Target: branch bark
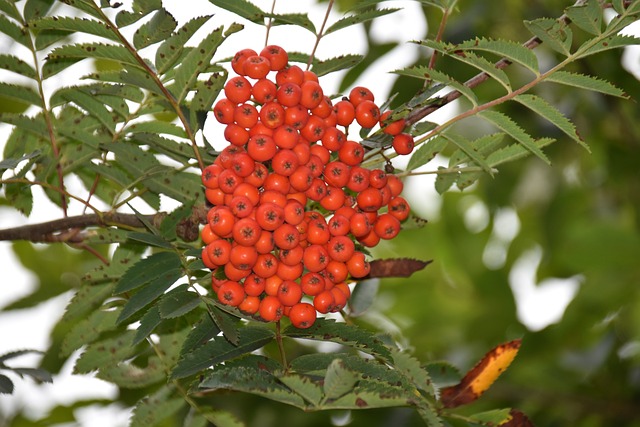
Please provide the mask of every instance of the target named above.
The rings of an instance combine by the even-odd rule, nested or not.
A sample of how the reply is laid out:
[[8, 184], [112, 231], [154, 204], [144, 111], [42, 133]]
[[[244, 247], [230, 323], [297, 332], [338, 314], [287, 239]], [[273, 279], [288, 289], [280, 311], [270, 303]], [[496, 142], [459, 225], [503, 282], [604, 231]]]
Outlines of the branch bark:
[[[145, 228], [142, 221], [137, 215], [115, 212], [100, 214], [87, 214], [62, 218], [41, 223], [0, 230], [0, 240], [5, 241], [25, 240], [37, 243], [65, 242], [70, 243], [81, 243], [86, 237], [85, 230], [90, 227], [106, 227], [115, 226], [129, 228]], [[179, 223], [176, 230], [179, 237], [186, 241], [195, 241], [198, 237], [198, 225], [206, 221], [206, 208], [203, 204], [193, 207], [192, 215]], [[150, 215], [143, 215], [143, 219], [158, 227], [168, 215], [165, 211]]]

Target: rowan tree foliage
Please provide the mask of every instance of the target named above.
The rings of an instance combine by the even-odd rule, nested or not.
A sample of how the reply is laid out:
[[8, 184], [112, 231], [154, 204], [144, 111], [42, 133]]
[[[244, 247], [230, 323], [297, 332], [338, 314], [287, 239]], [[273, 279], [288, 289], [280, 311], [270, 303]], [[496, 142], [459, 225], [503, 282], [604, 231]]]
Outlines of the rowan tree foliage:
[[[279, 14], [276, 0], [268, 11], [246, 0], [209, 0], [216, 8], [232, 13], [233, 20], [212, 28], [212, 16], [202, 14], [180, 25], [160, 0], [135, 0], [126, 4], [107, 0], [0, 0], [0, 30], [7, 45], [0, 55], [0, 122], [7, 124], [1, 168], [1, 204], [28, 217], [40, 207], [34, 188], [59, 208], [50, 221], [0, 230], [23, 264], [37, 275], [39, 284], [30, 295], [3, 308], [3, 312], [33, 306], [70, 290], [74, 293], [56, 326], [38, 367], [16, 367], [10, 360], [33, 351], [20, 349], [0, 357], [0, 392], [11, 393], [24, 376], [48, 382], [74, 354], [76, 374], [92, 374], [119, 387], [118, 403], [132, 408], [131, 425], [237, 426], [248, 425], [426, 425], [430, 426], [639, 425], [638, 274], [640, 192], [637, 171], [640, 135], [637, 119], [638, 81], [621, 66], [620, 55], [639, 38], [620, 33], [640, 18], [640, 1], [516, 2], [416, 1], [428, 27], [423, 39], [381, 43], [375, 36], [375, 24], [405, 7], [404, 2], [327, 0], [325, 17], [316, 23], [303, 11]], [[532, 278], [581, 276], [581, 283], [562, 320], [541, 330], [526, 326], [516, 285], [526, 256], [534, 259]], [[415, 45], [414, 64], [387, 70], [397, 77], [389, 94], [374, 93], [358, 83], [360, 76], [401, 44]], [[367, 51], [320, 58], [317, 53], [326, 37], [357, 27], [366, 35]], [[407, 194], [407, 182], [432, 174], [442, 207], [433, 219], [407, 209], [427, 193]], [[25, 414], [12, 414], [12, 426], [74, 422], [76, 409], [105, 402], [81, 401], [34, 422]], [[294, 30], [309, 32], [315, 42], [302, 52], [269, 43], [269, 34]], [[233, 56], [220, 54], [228, 42], [254, 27], [263, 28], [264, 40], [247, 39], [245, 48]], [[509, 237], [500, 229], [505, 211], [518, 218], [520, 230]], [[51, 88], [53, 78], [73, 74], [82, 63], [92, 71]], [[321, 90], [326, 77], [339, 75], [338, 94]], [[485, 213], [485, 224], [470, 225], [472, 208]], [[444, 107], [452, 111], [444, 121], [429, 120]]]

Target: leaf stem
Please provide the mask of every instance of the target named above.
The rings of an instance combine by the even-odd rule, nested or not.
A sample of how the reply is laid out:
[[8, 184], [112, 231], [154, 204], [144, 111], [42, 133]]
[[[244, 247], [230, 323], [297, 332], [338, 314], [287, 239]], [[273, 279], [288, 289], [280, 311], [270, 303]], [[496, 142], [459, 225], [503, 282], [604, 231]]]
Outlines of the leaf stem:
[[[274, 17], [270, 16], [266, 25], [265, 45], [267, 47], [269, 38], [270, 32], [272, 26], [273, 18]], [[272, 16], [274, 14], [276, 2], [278, 0], [273, 0], [270, 12]]]
[[115, 23], [113, 23], [100, 7], [92, 2], [94, 8], [101, 16], [104, 22], [108, 25], [111, 30], [118, 38], [123, 45], [134, 57], [138, 63], [147, 73], [152, 79], [156, 85], [160, 90], [174, 110], [183, 126], [189, 140], [190, 140], [199, 168], [203, 171], [205, 166], [196, 143], [195, 136], [187, 118], [184, 113], [180, 105], [172, 93], [166, 87], [162, 82], [159, 77], [146, 61], [140, 56], [137, 50], [126, 38], [119, 30]]
[[[443, 36], [446, 25], [451, 12], [449, 8], [443, 8], [443, 16], [440, 22], [438, 30], [436, 36], [435, 41], [440, 42]], [[437, 58], [437, 53], [438, 53], [435, 49], [429, 61], [428, 68], [433, 69], [435, 65]]]
[[285, 371], [288, 370], [288, 365], [282, 337], [281, 330], [281, 323], [279, 319], [276, 323], [276, 336], [275, 336], [279, 351], [281, 358], [282, 364], [285, 369]]
[[[47, 104], [43, 86], [43, 77], [41, 73], [41, 68], [37, 56], [36, 48], [32, 32], [29, 29], [29, 49], [31, 52], [36, 73], [35, 73], [37, 85], [38, 93], [42, 102], [41, 106], [49, 137], [56, 166], [55, 166], [61, 198], [61, 206], [64, 216], [68, 215], [67, 193], [65, 189], [64, 177], [64, 173], [60, 158], [60, 150], [54, 129], [53, 121]], [[22, 23], [25, 30], [28, 24], [26, 21]]]
[[315, 42], [307, 63], [307, 70], [309, 70], [313, 61], [316, 52], [320, 41], [322, 39], [324, 30], [334, 3], [334, 0], [329, 0], [326, 12], [318, 34], [316, 36], [316, 40]]

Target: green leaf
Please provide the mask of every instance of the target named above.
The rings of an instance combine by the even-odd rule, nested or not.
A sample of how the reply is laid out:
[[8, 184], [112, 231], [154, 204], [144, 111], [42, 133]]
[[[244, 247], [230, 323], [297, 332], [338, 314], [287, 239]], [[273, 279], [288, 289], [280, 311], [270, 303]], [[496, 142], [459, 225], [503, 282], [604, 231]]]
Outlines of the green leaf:
[[158, 194], [163, 194], [183, 203], [191, 202], [202, 197], [202, 186], [200, 177], [195, 174], [182, 172], [169, 166], [162, 165], [154, 155], [129, 142], [120, 142], [106, 145], [103, 147], [115, 153], [117, 162], [120, 166], [126, 169], [131, 176], [150, 190]]
[[150, 246], [167, 249], [171, 249], [174, 247], [162, 237], [148, 232], [128, 232], [127, 237], [129, 239], [148, 244]]
[[195, 309], [201, 302], [200, 298], [197, 292], [193, 291], [189, 291], [189, 285], [183, 284], [172, 290], [163, 296], [158, 305], [160, 314], [163, 319], [179, 317]]
[[474, 414], [469, 417], [473, 422], [481, 425], [488, 426], [497, 426], [501, 425], [511, 419], [510, 411], [511, 412], [510, 408], [505, 409], [500, 409], [492, 410]]
[[47, 78], [78, 62], [78, 61], [89, 58], [115, 61], [120, 64], [128, 67], [141, 68], [133, 54], [123, 46], [115, 45], [108, 45], [100, 43], [84, 43], [82, 44], [68, 45], [56, 48], [50, 52], [43, 67], [43, 77]]
[[564, 24], [552, 18], [542, 18], [531, 21], [523, 21], [528, 30], [541, 40], [546, 45], [552, 49], [566, 56], [571, 55], [572, 34], [571, 30]]
[[190, 90], [194, 89], [199, 76], [207, 70], [214, 55], [224, 38], [222, 34], [223, 27], [219, 27], [207, 35], [197, 47], [189, 52], [176, 70], [175, 77], [175, 82], [173, 86], [177, 101], [182, 102], [186, 97]]
[[124, 273], [118, 282], [114, 293], [123, 293], [137, 288], [151, 281], [162, 277], [167, 271], [180, 269], [181, 265], [180, 257], [174, 252], [169, 252], [163, 251], [151, 255], [137, 262]]
[[142, 368], [131, 363], [122, 363], [115, 365], [107, 365], [101, 368], [96, 375], [97, 378], [127, 389], [145, 388], [161, 382], [166, 381], [166, 372], [161, 360], [157, 356], [152, 356], [149, 361], [147, 367]]
[[[172, 240], [176, 239], [177, 229], [182, 227], [186, 229], [193, 219], [189, 217], [193, 214], [193, 202], [180, 206], [173, 211], [166, 217], [162, 220], [159, 231], [161, 236], [168, 240]], [[195, 239], [198, 239], [198, 229], [197, 225], [194, 225]]]
[[6, 70], [11, 71], [22, 76], [32, 79], [36, 79], [37, 75], [35, 69], [30, 65], [25, 62], [21, 59], [13, 55], [7, 54], [0, 54], [0, 68]]
[[149, 309], [140, 319], [140, 324], [136, 330], [136, 334], [133, 340], [133, 344], [136, 345], [145, 340], [162, 321], [160, 314], [158, 305], [152, 305]]
[[281, 382], [294, 392], [301, 396], [312, 405], [318, 407], [323, 396], [323, 387], [316, 383], [309, 377], [293, 373], [286, 373], [277, 376], [278, 380]]
[[235, 14], [252, 22], [259, 23], [264, 23], [264, 19], [265, 13], [260, 8], [245, 0], [208, 0], [213, 4], [234, 14]]
[[126, 11], [124, 10], [118, 13], [116, 17], [116, 24], [120, 27], [124, 27], [132, 24], [143, 18], [154, 11], [162, 8], [162, 2], [159, 0], [134, 0], [132, 6], [133, 12]]
[[420, 44], [443, 53], [459, 61], [476, 68], [480, 71], [485, 73], [502, 85], [508, 92], [511, 92], [511, 85], [508, 77], [504, 71], [495, 67], [495, 65], [486, 59], [475, 54], [467, 50], [465, 53], [459, 53], [458, 46], [446, 43], [430, 40], [420, 41]]
[[15, 84], [11, 84], [0, 82], [0, 92], [2, 95], [4, 97], [14, 101], [22, 102], [40, 107], [42, 104], [42, 100], [37, 92], [30, 87], [22, 86]]
[[317, 61], [313, 63], [312, 70], [319, 76], [323, 76], [332, 72], [351, 68], [353, 67], [362, 61], [364, 57], [361, 55], [350, 54], [332, 58], [322, 61]]
[[21, 377], [26, 375], [30, 377], [34, 380], [40, 382], [48, 383], [52, 383], [53, 381], [51, 373], [43, 369], [37, 368], [13, 368], [13, 367], [9, 369], [17, 374], [21, 376]]
[[459, 176], [459, 172], [453, 173], [449, 171], [444, 172], [446, 168], [442, 167], [438, 167], [439, 172], [436, 178], [435, 183], [435, 188], [439, 195], [445, 192], [455, 183]]
[[418, 405], [416, 409], [418, 413], [422, 419], [425, 423], [427, 427], [442, 427], [443, 425], [441, 420], [436, 411], [430, 403], [425, 405]]
[[65, 4], [70, 5], [68, 6], [74, 7], [87, 14], [96, 18], [101, 19], [102, 17], [100, 11], [96, 10], [96, 4], [91, 0], [65, 0]]
[[[290, 362], [290, 370], [310, 376], [320, 377], [324, 377], [328, 368], [334, 360], [339, 359], [343, 361], [346, 368], [359, 374], [360, 379], [373, 379], [391, 384], [409, 383], [400, 373], [391, 366], [374, 359], [364, 358], [357, 355], [342, 353], [317, 353], [300, 356]], [[409, 390], [415, 390], [415, 386], [412, 385], [406, 388]]]
[[4, 14], [0, 14], [0, 32], [1, 32], [8, 36], [16, 42], [28, 48], [31, 48], [28, 33], [23, 31], [21, 27], [17, 25], [12, 21], [7, 18]]
[[[184, 427], [204, 427], [208, 426], [207, 421], [218, 427], [245, 427], [246, 425], [241, 421], [231, 412], [220, 410], [213, 410], [210, 409], [202, 411], [202, 413], [194, 416], [189, 425]], [[200, 424], [196, 424], [203, 419], [205, 420]]]
[[2, 374], [0, 374], [0, 394], [12, 394], [14, 389], [14, 385], [10, 378]]
[[237, 345], [239, 341], [239, 332], [237, 323], [238, 317], [231, 314], [227, 309], [228, 306], [224, 306], [217, 301], [208, 299], [207, 303], [210, 308], [210, 313], [215, 324], [222, 332], [225, 338], [234, 345]]
[[191, 352], [184, 354], [170, 376], [175, 379], [182, 378], [195, 374], [207, 368], [236, 357], [249, 353], [262, 347], [274, 339], [274, 333], [270, 330], [263, 327], [251, 326], [246, 326], [240, 330], [238, 344], [234, 345], [222, 337], [217, 337]]
[[565, 10], [565, 13], [572, 23], [590, 34], [597, 35], [601, 34], [602, 30], [602, 9], [598, 1], [588, 1], [584, 4], [576, 5], [570, 7]]
[[337, 409], [361, 409], [391, 407], [407, 406], [414, 401], [416, 396], [407, 394], [405, 390], [400, 387], [386, 383], [377, 382], [375, 381], [365, 380], [359, 382], [352, 392], [345, 395], [335, 400], [327, 402], [323, 407]]
[[184, 51], [184, 46], [189, 39], [212, 17], [212, 14], [191, 19], [186, 23], [177, 31], [163, 42], [156, 51], [155, 64], [159, 74], [164, 74], [168, 69], [176, 64]]
[[381, 341], [368, 331], [361, 329], [354, 325], [348, 325], [344, 323], [339, 323], [329, 319], [318, 319], [309, 329], [300, 329], [289, 326], [284, 330], [283, 335], [295, 338], [299, 338], [335, 342], [347, 346], [355, 348], [361, 351], [381, 358], [387, 360], [391, 360], [391, 354], [389, 350]]
[[348, 302], [350, 310], [349, 311], [349, 316], [354, 317], [358, 317], [364, 314], [373, 304], [378, 294], [378, 290], [380, 285], [380, 279], [374, 278], [375, 279], [362, 280], [357, 283]]
[[487, 110], [478, 113], [479, 116], [492, 123], [500, 129], [505, 132], [530, 151], [548, 164], [550, 163], [547, 157], [540, 149], [533, 138], [507, 116], [495, 111]]
[[275, 14], [267, 13], [265, 16], [273, 19], [272, 24], [273, 26], [282, 25], [295, 25], [299, 27], [303, 28], [311, 32], [315, 35], [316, 33], [316, 29], [313, 23], [309, 18], [307, 14], [299, 13]]
[[625, 98], [629, 97], [620, 89], [607, 81], [588, 75], [574, 73], [563, 71], [558, 71], [546, 77], [545, 81], [562, 84], [592, 91], [596, 91], [605, 94]]
[[323, 389], [326, 399], [336, 399], [351, 391], [359, 380], [357, 373], [346, 368], [343, 361], [340, 359], [335, 359], [329, 366], [325, 375], [323, 385]]
[[181, 355], [189, 353], [205, 344], [218, 335], [221, 331], [213, 321], [208, 313], [204, 313], [202, 316], [200, 321], [195, 325], [186, 338], [182, 346]]
[[31, 187], [20, 183], [6, 183], [4, 186], [5, 197], [12, 207], [26, 216], [31, 214], [33, 207], [33, 195]]
[[228, 367], [223, 365], [218, 367], [201, 382], [199, 386], [200, 390], [206, 391], [225, 390], [231, 390], [244, 392], [262, 396], [271, 400], [298, 407], [302, 409], [306, 408], [306, 404], [303, 398], [278, 381], [274, 376], [264, 369], [241, 366]]
[[86, 88], [73, 87], [59, 89], [51, 97], [50, 102], [52, 106], [58, 106], [68, 102], [72, 102], [84, 109], [91, 115], [97, 119], [109, 130], [115, 131], [116, 121], [112, 112], [110, 112], [100, 100]]
[[87, 373], [97, 370], [108, 365], [114, 365], [136, 353], [136, 349], [132, 345], [132, 339], [136, 331], [126, 330], [122, 334], [93, 343], [88, 346], [76, 362], [74, 369], [74, 373], [78, 374]]
[[163, 8], [156, 11], [150, 20], [138, 28], [133, 37], [133, 44], [139, 50], [167, 39], [173, 32], [177, 26], [177, 22], [173, 16]]
[[342, 18], [331, 25], [326, 29], [324, 34], [326, 35], [350, 26], [370, 21], [376, 18], [396, 12], [401, 9], [397, 8], [376, 9], [375, 7], [367, 10], [360, 11], [356, 14]]
[[[503, 146], [504, 133], [499, 132], [499, 133], [484, 135], [469, 143], [473, 150], [483, 156], [487, 156], [494, 152]], [[451, 154], [449, 160], [449, 167], [458, 166], [471, 160], [471, 159], [463, 150], [457, 150]]]
[[18, 158], [6, 158], [0, 161], [0, 170], [15, 169], [19, 164], [21, 162], [25, 160], [33, 159], [38, 157], [42, 154], [40, 151], [36, 151], [29, 154], [26, 154]]
[[8, 352], [1, 355], [0, 356], [0, 364], [4, 364], [5, 361], [25, 355], [30, 354], [41, 354], [41, 352], [37, 350], [29, 349], [20, 349], [22, 350], [17, 350]]
[[[91, 79], [104, 82], [109, 82], [125, 84], [130, 87], [134, 87], [140, 89], [146, 89], [157, 95], [164, 97], [164, 94], [156, 82], [149, 74], [142, 70], [128, 67], [129, 68], [125, 70], [105, 71], [101, 71], [97, 73], [92, 73], [85, 76], [81, 79]], [[158, 103], [153, 103], [152, 105], [158, 105]], [[146, 108], [150, 108], [148, 104]]]
[[461, 83], [444, 73], [434, 69], [431, 69], [425, 66], [416, 66], [394, 71], [395, 74], [403, 75], [411, 77], [415, 77], [427, 80], [433, 80], [444, 84], [451, 87], [459, 92], [467, 98], [474, 106], [478, 105], [478, 101], [476, 96], [470, 88]]
[[614, 0], [611, 2], [614, 9], [617, 13], [621, 15], [625, 13], [625, 9], [624, 0]]
[[164, 134], [171, 135], [186, 139], [187, 137], [186, 133], [183, 128], [176, 125], [175, 124], [157, 120], [152, 120], [150, 121], [136, 122], [126, 127], [125, 130], [128, 133], [143, 133]]
[[101, 309], [94, 312], [73, 326], [73, 327], [65, 336], [61, 346], [61, 355], [67, 357], [74, 351], [80, 348], [84, 345], [92, 343], [99, 338], [103, 332], [114, 330], [116, 327], [116, 320], [121, 310], [105, 310]]
[[125, 388], [139, 388], [146, 387], [161, 382], [166, 382], [166, 373], [178, 360], [180, 348], [190, 328], [185, 328], [172, 333], [159, 335], [154, 341], [154, 348], [157, 353], [147, 359], [127, 361], [114, 365], [110, 365], [100, 369], [98, 372], [97, 377], [113, 383]]
[[15, 4], [15, 2], [8, 0], [0, 0], [0, 11], [4, 12], [9, 16], [17, 21], [22, 21], [22, 17]]
[[24, 6], [24, 14], [25, 20], [29, 23], [34, 20], [44, 17], [52, 7], [54, 0], [27, 0]]
[[[38, 115], [34, 117], [30, 117], [22, 114], [0, 113], [0, 121], [28, 131], [34, 135], [48, 141], [49, 139], [47, 128], [42, 115]], [[14, 153], [10, 152], [9, 153], [5, 147], [5, 155], [10, 156], [14, 155]], [[20, 147], [21, 150], [24, 147]], [[24, 154], [22, 152], [18, 154]]]
[[394, 366], [395, 369], [408, 379], [411, 384], [418, 389], [422, 390], [432, 396], [435, 396], [436, 392], [431, 379], [428, 373], [420, 364], [418, 360], [406, 352], [395, 349], [392, 350]]
[[426, 164], [430, 161], [440, 152], [445, 148], [448, 143], [447, 139], [440, 136], [437, 136], [420, 145], [418, 149], [414, 151], [407, 165], [407, 171], [411, 171]]
[[588, 147], [580, 136], [579, 136], [575, 127], [564, 115], [553, 106], [545, 101], [544, 99], [534, 95], [526, 94], [522, 94], [513, 99], [541, 116], [553, 124], [575, 141], [577, 142], [589, 151]]
[[86, 285], [79, 288], [67, 306], [62, 319], [63, 322], [70, 322], [75, 321], [87, 315], [98, 308], [103, 302], [107, 298], [112, 295], [112, 292], [114, 288], [114, 283], [107, 283], [99, 285]]
[[139, 289], [128, 301], [124, 306], [122, 311], [116, 323], [120, 324], [138, 312], [161, 295], [179, 279], [183, 276], [183, 272], [181, 268], [173, 269], [168, 269], [160, 268], [160, 275]]
[[[487, 157], [487, 160], [491, 166], [496, 166], [504, 163], [514, 161], [525, 157], [531, 152], [527, 148], [519, 144], [512, 144], [493, 153]], [[556, 140], [549, 138], [542, 138], [534, 141], [535, 145], [540, 149], [553, 143]]]
[[587, 41], [577, 49], [576, 54], [575, 54], [577, 58], [581, 58], [608, 50], [623, 48], [629, 46], [640, 45], [640, 38], [632, 35], [614, 35], [614, 36], [599, 40], [595, 44], [592, 40]]
[[100, 21], [91, 19], [59, 16], [53, 17], [46, 17], [30, 23], [29, 27], [37, 31], [48, 30], [56, 30], [71, 33], [83, 33], [98, 36], [109, 40], [118, 42], [120, 41], [115, 32], [110, 29], [105, 23]]
[[154, 133], [137, 133], [132, 135], [133, 140], [141, 145], [148, 145], [159, 153], [164, 154], [176, 161], [183, 163], [190, 161], [193, 157], [193, 148], [191, 144], [187, 144], [182, 142], [160, 136]]
[[459, 148], [459, 149], [475, 163], [479, 166], [486, 172], [492, 175], [493, 173], [491, 167], [477, 150], [476, 148], [472, 146], [471, 142], [469, 141], [461, 135], [451, 132], [441, 133], [441, 136], [449, 141]]
[[460, 382], [463, 377], [459, 369], [449, 362], [443, 361], [436, 361], [425, 364], [424, 368], [428, 373], [435, 386], [439, 389], [445, 387], [454, 385]]
[[506, 40], [494, 40], [483, 38], [477, 38], [475, 39], [466, 41], [455, 46], [456, 50], [466, 50], [483, 51], [503, 57], [514, 63], [520, 64], [538, 76], [539, 70], [537, 57], [533, 51], [518, 43]]
[[161, 422], [181, 410], [187, 403], [182, 397], [172, 397], [175, 391], [173, 385], [165, 385], [156, 392], [138, 402], [134, 410], [129, 426], [132, 427], [152, 427], [158, 425], [164, 425]]

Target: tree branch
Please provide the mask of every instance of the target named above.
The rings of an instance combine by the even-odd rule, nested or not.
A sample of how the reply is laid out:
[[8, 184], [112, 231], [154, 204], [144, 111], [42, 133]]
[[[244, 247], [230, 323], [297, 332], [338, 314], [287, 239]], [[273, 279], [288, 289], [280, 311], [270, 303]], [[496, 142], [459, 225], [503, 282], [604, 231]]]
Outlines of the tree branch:
[[[437, 100], [437, 101], [422, 108], [411, 111], [406, 118], [406, 123], [409, 125], [416, 123], [442, 107], [459, 98], [462, 94], [458, 90], [453, 90]], [[476, 87], [488, 80], [490, 77], [487, 73], [481, 72], [468, 80], [464, 83], [467, 87], [472, 88]], [[531, 50], [543, 43], [538, 37], [533, 37], [522, 45]], [[512, 62], [506, 58], [502, 58], [493, 65], [498, 69], [503, 69], [509, 66]], [[570, 18], [564, 13], [558, 20], [568, 26], [571, 22]], [[573, 6], [578, 6], [584, 4], [587, 0], [578, 0]], [[602, 7], [612, 7], [606, 4]]]
[[[80, 243], [86, 239], [88, 235], [83, 231], [90, 227], [99, 227], [104, 228], [112, 226], [127, 228], [144, 228], [144, 224], [137, 215], [117, 212], [112, 212], [101, 214], [87, 214], [68, 217], [41, 223], [0, 230], [0, 240], [5, 241], [25, 240], [37, 243], [65, 242], [70, 243]], [[204, 205], [198, 205], [193, 208], [192, 214], [177, 225], [176, 232], [179, 237], [186, 241], [193, 241], [197, 239], [199, 232], [198, 225], [205, 222], [207, 209]], [[168, 215], [165, 211], [150, 215], [143, 215], [144, 219], [158, 227]]]

